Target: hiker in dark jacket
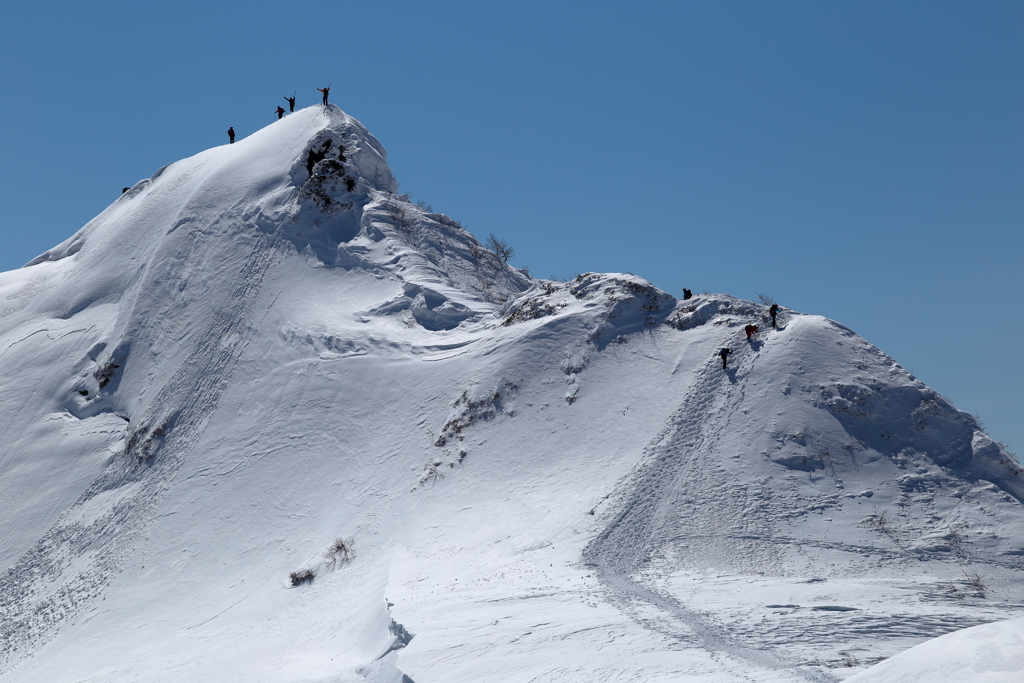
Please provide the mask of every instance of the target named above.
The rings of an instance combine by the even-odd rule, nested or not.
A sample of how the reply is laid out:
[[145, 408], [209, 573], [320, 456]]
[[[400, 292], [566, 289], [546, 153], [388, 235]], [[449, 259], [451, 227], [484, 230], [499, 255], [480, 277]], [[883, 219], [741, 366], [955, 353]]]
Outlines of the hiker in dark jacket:
[[284, 98], [289, 104], [289, 112], [294, 112], [295, 104], [295, 97], [289, 98], [285, 96]]
[[686, 300], [692, 298], [692, 291], [686, 288], [683, 288], [683, 299]]
[[759, 330], [758, 326], [749, 324], [743, 328], [749, 341], [753, 335]]
[[769, 313], [771, 317], [773, 330], [776, 327], [776, 319], [779, 309], [778, 304], [772, 304], [769, 310]]
[[275, 113], [277, 113], [279, 121], [282, 118], [285, 111], [282, 107], [278, 106]]
[[727, 348], [723, 348], [719, 351], [719, 355], [722, 360], [722, 366], [723, 370], [727, 369], [727, 359], [728, 355], [732, 354], [731, 349]]
[[235, 140], [235, 132], [233, 128], [234, 127], [229, 127], [228, 131], [227, 131], [229, 138], [229, 144], [233, 144]]
[[324, 88], [317, 88], [317, 90], [323, 93], [323, 105], [327, 106], [328, 102], [328, 97], [330, 89], [330, 86]]

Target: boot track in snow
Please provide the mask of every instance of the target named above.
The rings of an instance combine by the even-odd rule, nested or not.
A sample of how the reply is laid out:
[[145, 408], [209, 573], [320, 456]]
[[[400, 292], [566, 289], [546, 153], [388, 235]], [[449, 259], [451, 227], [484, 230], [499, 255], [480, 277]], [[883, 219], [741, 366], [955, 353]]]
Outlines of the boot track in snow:
[[[723, 532], [738, 520], [747, 526], [743, 537], [758, 547], [752, 549], [768, 563], [776, 560], [769, 541], [774, 532], [765, 516], [742, 516], [744, 507], [724, 496], [707, 496], [705, 491], [729, 491], [729, 473], [713, 459], [725, 420], [717, 418], [742, 397], [743, 385], [734, 378], [751, 368], [756, 351], [725, 372], [716, 359], [707, 363], [700, 371], [678, 410], [669, 419], [667, 425], [648, 447], [645, 459], [621, 486], [620, 509], [605, 529], [583, 550], [583, 561], [594, 567], [600, 580], [610, 592], [613, 601], [625, 606], [634, 601], [645, 603], [687, 628], [700, 646], [714, 653], [721, 653], [768, 670], [790, 669], [802, 679], [827, 683], [839, 680], [826, 672], [807, 670], [766, 649], [754, 649], [739, 642], [720, 627], [671, 596], [644, 584], [636, 575], [666, 543], [680, 541], [679, 517], [690, 517], [692, 529], [722, 529], [722, 534], [701, 534], [707, 543], [732, 535]], [[649, 622], [640, 625], [661, 631], [670, 638], [680, 636]]]

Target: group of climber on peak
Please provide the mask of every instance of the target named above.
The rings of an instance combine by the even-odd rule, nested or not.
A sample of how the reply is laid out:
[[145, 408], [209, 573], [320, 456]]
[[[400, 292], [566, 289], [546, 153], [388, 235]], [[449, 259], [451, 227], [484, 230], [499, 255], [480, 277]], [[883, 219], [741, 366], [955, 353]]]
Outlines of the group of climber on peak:
[[[773, 329], [777, 328], [777, 317], [779, 310], [779, 306], [774, 302], [768, 310], [771, 320]], [[722, 366], [723, 370], [727, 369], [727, 359], [733, 352], [730, 348], [724, 347], [718, 353], [722, 360]], [[748, 324], [743, 329], [749, 342], [759, 330], [758, 325]], [[690, 298], [685, 295], [690, 291], [684, 289], [684, 298]]]
[[[288, 111], [293, 114], [295, 110], [296, 94], [294, 92], [292, 97], [283, 96], [289, 105]], [[328, 105], [328, 97], [331, 86], [330, 84], [325, 88], [317, 88], [322, 94], [322, 100], [324, 106]], [[233, 144], [235, 141], [236, 134], [233, 126], [226, 131], [229, 138], [229, 144]], [[285, 109], [279, 105], [275, 112], [280, 121], [285, 113]], [[121, 190], [124, 195], [130, 188], [126, 187]]]
[[[322, 100], [324, 106], [328, 105], [328, 98], [331, 87], [329, 84], [326, 88], [317, 88], [322, 94]], [[292, 114], [295, 110], [296, 93], [291, 97], [284, 96], [284, 99], [288, 102], [289, 106], [288, 112]], [[227, 132], [229, 139], [229, 144], [233, 144], [235, 140], [235, 130], [230, 126]], [[286, 111], [280, 104], [275, 111], [279, 120], [282, 119]]]
[[[289, 103], [289, 112], [293, 113], [295, 111], [295, 107], [296, 93], [293, 93], [293, 96], [289, 98], [286, 96], [282, 97]], [[279, 120], [282, 118], [285, 112], [285, 109], [279, 105], [274, 112], [277, 114]]]

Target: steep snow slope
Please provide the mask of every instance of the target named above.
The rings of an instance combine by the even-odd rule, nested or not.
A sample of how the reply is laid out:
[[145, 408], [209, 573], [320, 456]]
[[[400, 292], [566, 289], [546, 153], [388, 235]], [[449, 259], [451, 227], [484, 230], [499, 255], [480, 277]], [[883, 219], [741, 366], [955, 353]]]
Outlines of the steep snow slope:
[[[763, 307], [718, 294], [680, 302], [635, 276], [586, 274], [569, 283], [537, 281], [501, 262], [449, 217], [425, 213], [399, 195], [378, 141], [334, 106], [304, 109], [243, 140], [171, 165], [134, 187], [73, 237], [19, 271], [0, 274], [1, 499], [0, 680], [520, 681], [541, 680], [832, 680], [935, 635], [1019, 613], [1024, 549], [1021, 467], [966, 416], [848, 329], [826, 319], [784, 310], [778, 328], [744, 342], [743, 324], [766, 321]], [[724, 372], [715, 353], [725, 344], [736, 351]]]
[[1024, 619], [1014, 619], [969, 628], [922, 643], [853, 677], [850, 683], [896, 683], [927, 680], [936, 683], [967, 681], [974, 683], [1018, 683], [1024, 676]]

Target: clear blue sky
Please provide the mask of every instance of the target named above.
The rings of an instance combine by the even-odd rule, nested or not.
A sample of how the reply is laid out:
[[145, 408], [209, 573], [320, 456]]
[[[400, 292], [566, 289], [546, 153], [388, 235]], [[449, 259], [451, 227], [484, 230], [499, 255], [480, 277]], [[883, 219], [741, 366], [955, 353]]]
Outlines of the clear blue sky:
[[588, 271], [631, 271], [678, 295], [682, 286], [752, 298], [761, 291], [798, 310], [830, 316], [856, 330], [969, 413], [981, 413], [991, 434], [1019, 452], [1024, 446], [1021, 394], [1024, 274], [1024, 4], [1017, 2], [344, 2], [17, 3], [7, 7], [0, 27], [3, 92], [0, 270], [15, 268], [72, 234], [130, 185], [168, 163], [225, 142], [228, 125], [244, 136], [271, 122], [283, 96], [297, 90], [299, 107], [317, 102], [316, 88], [333, 82], [331, 101], [362, 121], [385, 145], [402, 190], [463, 222], [481, 238], [492, 232], [513, 244], [516, 264], [542, 277]]

